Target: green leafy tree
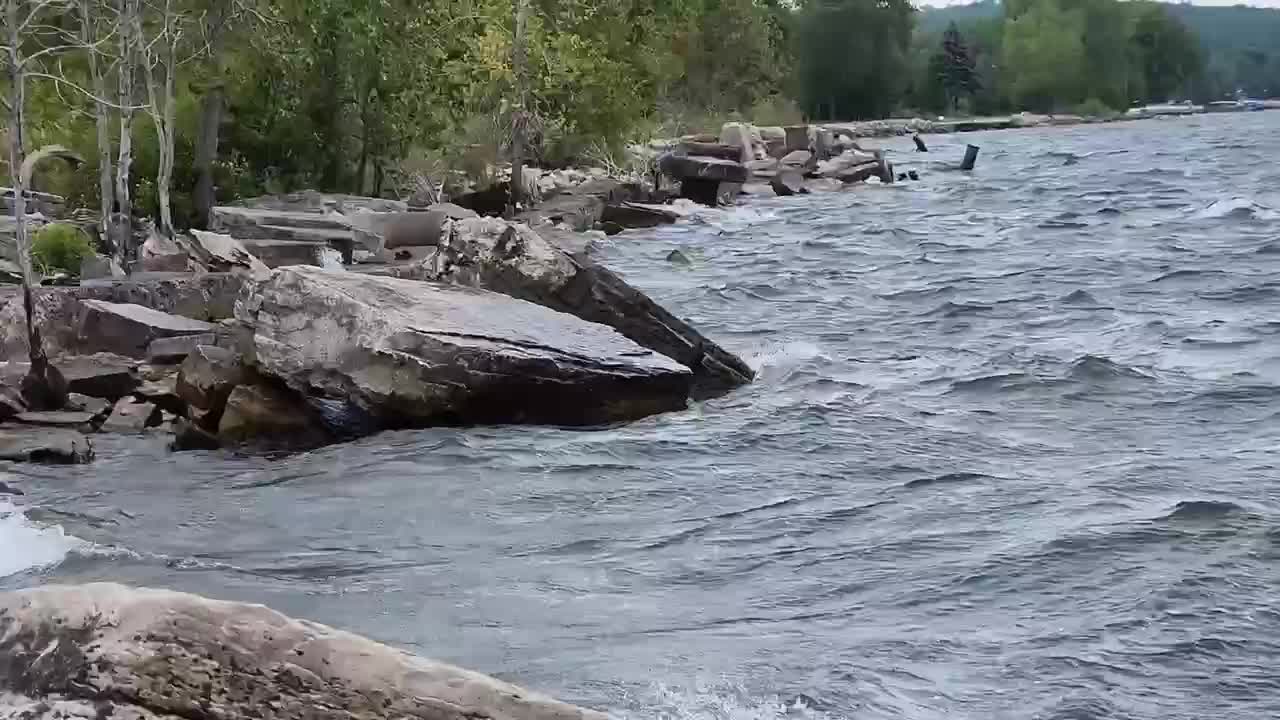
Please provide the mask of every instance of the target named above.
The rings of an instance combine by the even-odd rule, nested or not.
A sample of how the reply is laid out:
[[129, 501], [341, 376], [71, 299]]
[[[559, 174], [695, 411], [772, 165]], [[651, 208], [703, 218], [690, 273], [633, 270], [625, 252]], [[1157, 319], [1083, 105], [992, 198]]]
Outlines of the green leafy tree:
[[811, 117], [826, 119], [848, 119], [885, 117], [899, 104], [909, 86], [908, 57], [916, 9], [906, 0], [809, 0], [800, 7], [796, 31], [798, 87], [800, 104]]

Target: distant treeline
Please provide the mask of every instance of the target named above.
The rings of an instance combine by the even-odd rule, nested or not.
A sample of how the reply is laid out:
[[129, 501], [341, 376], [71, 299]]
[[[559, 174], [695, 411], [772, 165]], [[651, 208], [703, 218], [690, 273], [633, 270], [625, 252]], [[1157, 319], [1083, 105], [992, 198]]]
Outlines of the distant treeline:
[[[1117, 109], [1138, 102], [1186, 99], [1201, 102], [1233, 98], [1237, 93], [1262, 98], [1280, 95], [1280, 10], [1242, 6], [1214, 7], [1183, 4], [1122, 3], [1066, 0], [983, 2], [921, 11], [914, 40], [916, 73], [916, 104], [928, 110], [945, 106], [926, 62], [941, 45], [948, 28], [955, 27], [976, 59], [976, 69], [984, 84], [970, 99], [975, 112], [994, 112], [1030, 107], [1065, 109], [1091, 98]], [[1029, 81], [1037, 64], [1053, 68], [1061, 83], [1048, 76]]]

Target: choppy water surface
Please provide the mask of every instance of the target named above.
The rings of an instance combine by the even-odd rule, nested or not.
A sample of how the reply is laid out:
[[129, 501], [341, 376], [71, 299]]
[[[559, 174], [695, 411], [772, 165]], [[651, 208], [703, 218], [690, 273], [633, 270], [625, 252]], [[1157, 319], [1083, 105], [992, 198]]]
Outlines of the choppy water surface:
[[[167, 455], [160, 442], [103, 437], [93, 467], [7, 470], [7, 481], [28, 493], [0, 507], [0, 575], [0, 587], [106, 578], [260, 602], [635, 718], [1273, 718], [1280, 714], [1280, 496], [1275, 463], [1280, 420], [1280, 113], [931, 138], [930, 161], [958, 161], [967, 140], [984, 148], [972, 177], [923, 165], [921, 183], [784, 199], [767, 198], [655, 232], [620, 235], [602, 253], [615, 268], [760, 368], [757, 384], [687, 411], [601, 432], [510, 427], [395, 433], [276, 462], [218, 454]], [[687, 268], [663, 260], [677, 246], [694, 260]]]

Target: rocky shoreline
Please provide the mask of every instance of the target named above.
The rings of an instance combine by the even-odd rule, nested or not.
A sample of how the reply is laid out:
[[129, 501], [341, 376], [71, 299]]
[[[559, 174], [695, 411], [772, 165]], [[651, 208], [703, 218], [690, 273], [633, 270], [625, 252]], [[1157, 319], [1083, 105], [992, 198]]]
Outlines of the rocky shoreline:
[[[53, 365], [66, 380], [55, 401], [30, 396], [22, 385], [29, 368], [24, 303], [12, 294], [0, 313], [0, 461], [87, 462], [93, 458], [93, 432], [167, 432], [175, 450], [235, 447], [294, 451], [392, 429], [496, 423], [601, 426], [679, 409], [752, 381], [752, 368], [590, 257], [594, 238], [678, 221], [683, 214], [673, 199], [718, 207], [759, 192], [784, 195], [831, 191], [869, 181], [891, 183], [918, 179], [917, 172], [897, 173], [886, 151], [860, 146], [859, 137], [939, 131], [937, 123], [914, 121], [772, 127], [727, 122], [717, 134], [692, 135], [633, 149], [635, 165], [651, 169], [618, 179], [601, 170], [525, 170], [520, 177], [433, 203], [305, 192], [251, 199], [212, 210], [212, 230], [167, 236], [148, 230], [127, 270], [103, 255], [84, 261], [78, 286], [41, 288], [35, 291], [33, 316]], [[504, 220], [508, 183], [519, 182], [529, 203]]]
[[0, 720], [52, 720], [87, 719], [148, 720], [270, 718], [281, 720], [412, 718], [429, 720], [606, 720], [604, 714], [570, 705], [482, 674], [417, 656], [316, 623], [292, 619], [262, 606], [212, 600], [188, 594], [102, 583], [77, 586], [48, 586], [0, 594]]

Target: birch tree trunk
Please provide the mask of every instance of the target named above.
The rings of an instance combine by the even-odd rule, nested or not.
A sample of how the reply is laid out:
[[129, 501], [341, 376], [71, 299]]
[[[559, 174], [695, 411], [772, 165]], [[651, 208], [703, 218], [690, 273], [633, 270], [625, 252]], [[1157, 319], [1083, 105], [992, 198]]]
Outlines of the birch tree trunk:
[[96, 47], [97, 38], [94, 29], [94, 20], [91, 5], [93, 0], [79, 0], [81, 27], [81, 40], [86, 50], [93, 91], [95, 95], [94, 108], [98, 156], [99, 198], [100, 205], [99, 224], [100, 237], [111, 243], [111, 219], [115, 196], [113, 187], [112, 146], [110, 135], [110, 112], [104, 100], [107, 96], [105, 77], [99, 65], [99, 53]]
[[512, 135], [511, 142], [512, 164], [509, 198], [509, 214], [514, 215], [518, 210], [524, 194], [523, 169], [526, 140], [525, 136], [527, 123], [527, 58], [526, 37], [529, 8], [529, 0], [514, 0], [513, 65], [516, 89], [516, 102], [512, 118]]
[[120, 105], [118, 159], [116, 167], [116, 200], [117, 216], [113, 219], [114, 243], [118, 262], [124, 267], [126, 258], [132, 254], [132, 200], [130, 191], [132, 155], [132, 126], [134, 99], [135, 32], [138, 22], [140, 0], [118, 0], [119, 34], [118, 100]]
[[[22, 0], [4, 0], [4, 14], [7, 48], [6, 67], [9, 83], [9, 96], [4, 100], [8, 110], [9, 140], [9, 157], [17, 249], [23, 281], [22, 285], [24, 313], [28, 339], [30, 368], [21, 385], [22, 396], [30, 408], [38, 410], [58, 409], [66, 402], [66, 384], [60, 373], [49, 364], [34, 316], [34, 301], [32, 287], [36, 283], [32, 266], [31, 244], [26, 221], [26, 191], [28, 171], [25, 154], [25, 94], [26, 72], [21, 51], [21, 10], [25, 4]], [[29, 21], [41, 9], [36, 6], [25, 20]]]

